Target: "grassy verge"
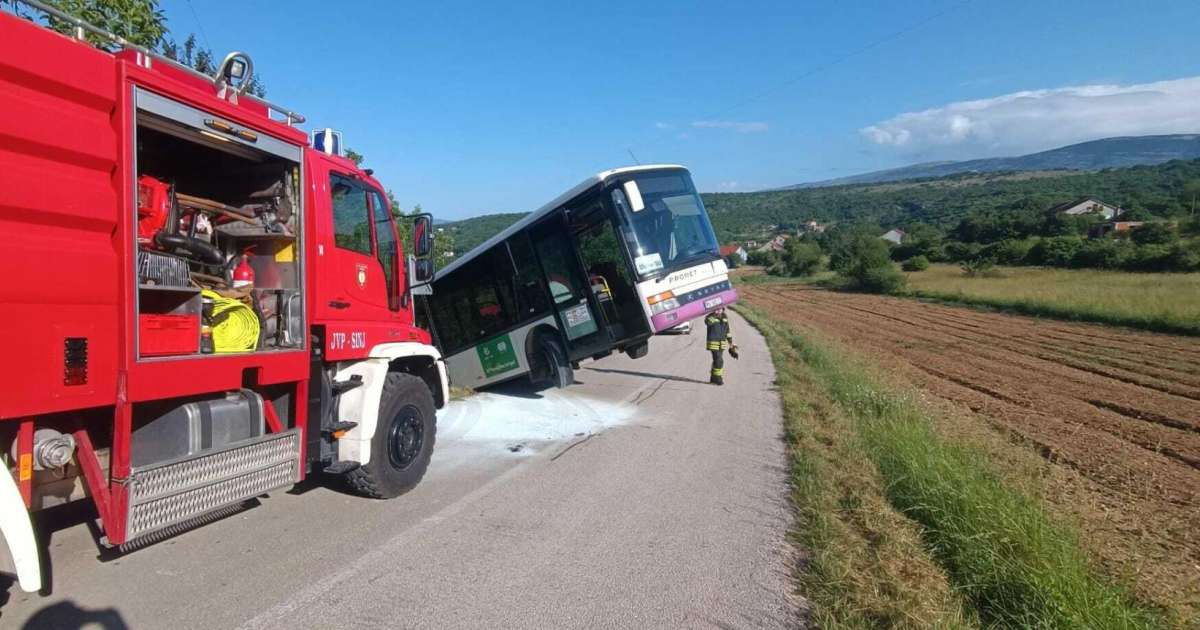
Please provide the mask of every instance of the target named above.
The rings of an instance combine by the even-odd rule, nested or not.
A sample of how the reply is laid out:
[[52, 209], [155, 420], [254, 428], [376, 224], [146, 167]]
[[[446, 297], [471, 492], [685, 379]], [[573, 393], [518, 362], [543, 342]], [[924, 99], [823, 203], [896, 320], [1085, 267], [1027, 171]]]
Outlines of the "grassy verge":
[[947, 302], [983, 306], [1037, 316], [1124, 326], [1176, 334], [1200, 335], [1200, 274], [1133, 273], [1116, 271], [1050, 269], [1046, 268], [998, 268], [992, 277], [967, 277], [954, 265], [934, 265], [927, 271], [908, 274], [910, 295]]
[[815, 617], [821, 627], [1042, 627], [1147, 628], [1160, 626], [1158, 617], [1134, 603], [1127, 592], [1096, 577], [1079, 547], [1075, 531], [1051, 521], [1035, 500], [1005, 485], [988, 467], [985, 455], [937, 435], [921, 406], [909, 396], [891, 389], [869, 370], [831, 344], [804, 337], [745, 304], [738, 309], [764, 334], [772, 350], [782, 394], [792, 455], [794, 496], [800, 516], [795, 536], [812, 557], [799, 578], [802, 591], [811, 599]]

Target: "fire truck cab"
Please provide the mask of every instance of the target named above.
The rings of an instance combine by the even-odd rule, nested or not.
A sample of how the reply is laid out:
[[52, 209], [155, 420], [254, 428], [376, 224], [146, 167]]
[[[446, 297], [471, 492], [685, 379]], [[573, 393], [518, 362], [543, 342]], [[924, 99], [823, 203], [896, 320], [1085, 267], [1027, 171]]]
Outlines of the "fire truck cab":
[[[361, 494], [392, 498], [418, 484], [429, 462], [436, 432], [435, 413], [449, 398], [443, 358], [413, 318], [413, 297], [432, 280], [430, 216], [398, 226], [384, 188], [371, 174], [340, 155], [340, 136], [326, 129], [309, 135], [296, 128], [304, 117], [246, 93], [253, 62], [243, 53], [230, 53], [214, 76], [203, 75], [38, 2], [22, 2], [75, 28], [75, 38], [0, 11], [0, 348], [6, 360], [0, 364], [0, 570], [15, 575], [24, 591], [42, 588], [40, 552], [30, 513], [73, 501], [94, 502], [105, 546], [128, 546], [169, 536], [269, 492], [294, 485], [316, 470], [341, 477]], [[114, 53], [97, 47], [87, 37], [121, 49]]]

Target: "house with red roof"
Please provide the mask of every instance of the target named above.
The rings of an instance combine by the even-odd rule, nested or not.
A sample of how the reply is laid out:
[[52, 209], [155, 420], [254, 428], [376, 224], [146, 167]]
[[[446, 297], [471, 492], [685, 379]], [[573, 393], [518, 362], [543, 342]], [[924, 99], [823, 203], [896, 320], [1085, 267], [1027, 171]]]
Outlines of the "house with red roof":
[[723, 259], [727, 259], [731, 256], [736, 256], [739, 263], [745, 263], [747, 259], [748, 255], [744, 248], [742, 246], [735, 244], [720, 246], [719, 253]]

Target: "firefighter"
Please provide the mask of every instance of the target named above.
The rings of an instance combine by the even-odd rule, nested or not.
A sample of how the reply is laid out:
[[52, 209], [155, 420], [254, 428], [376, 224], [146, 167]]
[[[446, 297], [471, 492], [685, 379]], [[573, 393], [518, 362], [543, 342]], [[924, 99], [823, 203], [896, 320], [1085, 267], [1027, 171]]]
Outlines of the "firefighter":
[[733, 358], [738, 359], [738, 347], [734, 345], [728, 318], [724, 308], [720, 308], [705, 317], [705, 322], [707, 329], [707, 338], [706, 349], [712, 353], [712, 362], [710, 383], [717, 385], [723, 385], [723, 353], [727, 348]]

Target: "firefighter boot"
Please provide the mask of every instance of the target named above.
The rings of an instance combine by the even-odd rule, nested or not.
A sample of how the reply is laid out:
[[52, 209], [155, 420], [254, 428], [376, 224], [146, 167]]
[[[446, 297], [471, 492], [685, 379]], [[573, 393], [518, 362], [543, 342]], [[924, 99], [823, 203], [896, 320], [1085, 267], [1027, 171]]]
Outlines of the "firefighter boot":
[[710, 383], [716, 385], [724, 385], [723, 376], [723, 368], [714, 368], [711, 370]]

